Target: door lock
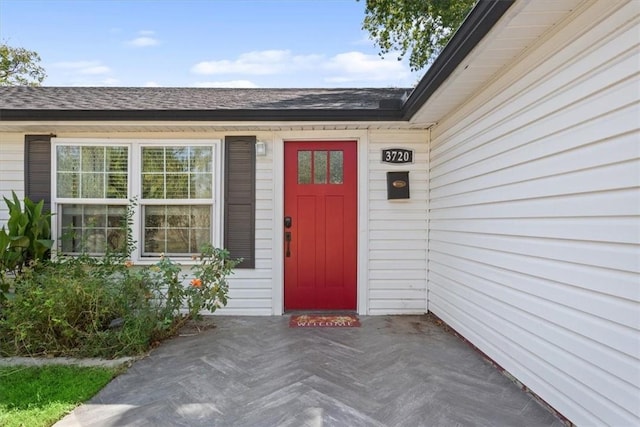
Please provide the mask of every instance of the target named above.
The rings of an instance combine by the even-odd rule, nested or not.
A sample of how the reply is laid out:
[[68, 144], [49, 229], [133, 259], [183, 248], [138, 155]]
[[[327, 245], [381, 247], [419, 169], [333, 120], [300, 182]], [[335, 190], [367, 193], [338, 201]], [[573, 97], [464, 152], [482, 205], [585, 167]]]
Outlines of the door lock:
[[290, 216], [286, 216], [284, 219], [284, 227], [288, 229], [291, 228], [292, 224], [292, 218]]

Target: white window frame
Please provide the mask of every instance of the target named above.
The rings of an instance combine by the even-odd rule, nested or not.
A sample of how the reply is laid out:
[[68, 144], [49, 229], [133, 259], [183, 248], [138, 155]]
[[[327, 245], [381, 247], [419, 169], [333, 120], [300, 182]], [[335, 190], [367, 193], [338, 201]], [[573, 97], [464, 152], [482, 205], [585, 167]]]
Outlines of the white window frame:
[[[143, 232], [142, 205], [171, 205], [170, 201], [175, 199], [154, 200], [142, 202], [142, 147], [170, 147], [181, 146], [212, 147], [212, 199], [190, 199], [191, 204], [212, 204], [211, 231], [211, 242], [215, 247], [220, 247], [223, 241], [222, 214], [224, 208], [221, 197], [223, 188], [222, 139], [132, 139], [90, 138], [52, 138], [51, 175], [52, 212], [57, 213], [59, 205], [65, 204], [98, 205], [128, 205], [130, 199], [137, 198], [137, 203], [132, 220], [132, 228], [137, 247], [131, 254], [131, 260], [141, 264], [151, 264], [157, 262], [158, 256], [142, 256]], [[59, 198], [57, 194], [57, 148], [61, 145], [86, 146], [128, 146], [128, 196], [126, 202], [119, 199], [91, 199]], [[57, 243], [61, 226], [61, 218], [54, 216], [52, 223], [52, 237]], [[193, 262], [190, 256], [172, 256], [172, 259], [185, 263]]]

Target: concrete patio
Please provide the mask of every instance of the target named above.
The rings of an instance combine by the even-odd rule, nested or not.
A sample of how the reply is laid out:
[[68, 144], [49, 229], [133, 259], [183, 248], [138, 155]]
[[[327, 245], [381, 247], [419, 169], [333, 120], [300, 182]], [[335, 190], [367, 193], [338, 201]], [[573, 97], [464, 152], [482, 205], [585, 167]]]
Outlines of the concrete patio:
[[396, 316], [362, 317], [360, 328], [288, 328], [289, 316], [277, 317], [215, 317], [216, 327], [191, 336], [181, 336], [166, 342], [113, 381], [96, 396], [63, 419], [55, 426], [340, 426], [564, 426], [563, 422], [502, 374], [466, 343], [443, 329], [427, 316]]

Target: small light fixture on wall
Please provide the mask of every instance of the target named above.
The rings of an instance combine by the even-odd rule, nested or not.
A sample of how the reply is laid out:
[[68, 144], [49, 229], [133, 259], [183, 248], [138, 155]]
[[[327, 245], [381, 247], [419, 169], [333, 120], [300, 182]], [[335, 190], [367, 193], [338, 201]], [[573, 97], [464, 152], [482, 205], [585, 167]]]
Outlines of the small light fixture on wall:
[[256, 150], [256, 156], [262, 157], [267, 155], [267, 146], [265, 142], [261, 141], [257, 141], [255, 146]]

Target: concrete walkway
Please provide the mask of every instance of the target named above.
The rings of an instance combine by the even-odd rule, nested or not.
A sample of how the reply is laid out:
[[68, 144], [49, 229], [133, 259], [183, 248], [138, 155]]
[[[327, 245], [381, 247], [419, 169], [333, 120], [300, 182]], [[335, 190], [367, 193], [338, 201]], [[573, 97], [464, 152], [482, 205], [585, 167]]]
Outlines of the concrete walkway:
[[56, 427], [85, 426], [410, 426], [564, 426], [562, 422], [499, 372], [467, 344], [444, 330], [426, 316], [401, 316], [361, 317], [361, 328], [335, 328], [292, 329], [288, 327], [289, 316], [277, 317], [215, 317], [217, 327], [192, 336], [175, 338], [163, 344], [148, 357], [137, 362], [124, 374], [118, 377], [91, 400], [57, 423]]

